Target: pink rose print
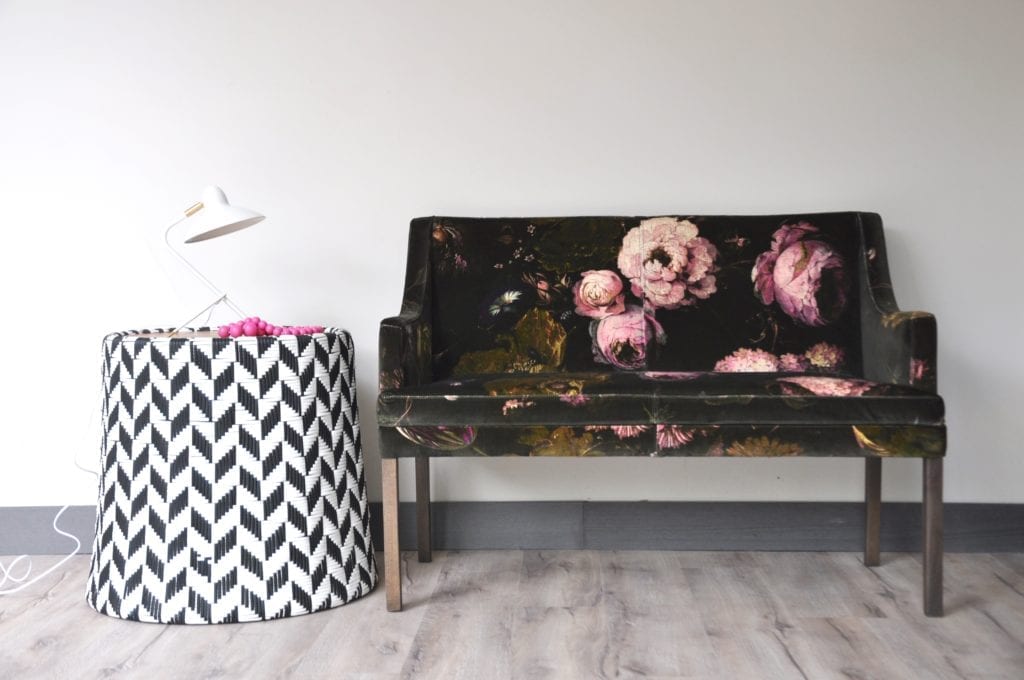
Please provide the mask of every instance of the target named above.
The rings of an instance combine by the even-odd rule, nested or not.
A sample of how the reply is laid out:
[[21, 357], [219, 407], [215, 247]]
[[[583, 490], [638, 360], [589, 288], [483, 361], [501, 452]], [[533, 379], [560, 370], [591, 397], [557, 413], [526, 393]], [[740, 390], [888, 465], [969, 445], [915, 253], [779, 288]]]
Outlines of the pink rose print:
[[819, 230], [806, 221], [793, 225], [785, 225], [774, 233], [771, 249], [758, 256], [751, 274], [756, 293], [764, 304], [778, 303], [782, 310], [800, 324], [811, 326], [823, 326], [838, 318], [846, 303], [849, 282], [842, 259], [831, 246], [821, 241], [804, 238]]
[[645, 220], [626, 234], [618, 259], [618, 267], [631, 282], [631, 290], [637, 297], [646, 298], [654, 308], [672, 309], [693, 304], [699, 299], [706, 299], [716, 291], [715, 262], [717, 248], [706, 239], [698, 236], [698, 227], [691, 222], [670, 217], [659, 217]]
[[[795, 385], [818, 396], [837, 397], [860, 396], [873, 387], [874, 383], [864, 380], [817, 376], [797, 376], [779, 379], [779, 383], [785, 388], [791, 385]], [[797, 390], [791, 393], [799, 393]]]
[[560, 401], [574, 407], [585, 405], [589, 400], [588, 396], [581, 394], [564, 394], [559, 397]]
[[752, 274], [756, 292], [764, 304], [771, 304], [774, 300], [774, 291], [773, 270], [780, 253], [807, 235], [818, 230], [806, 221], [793, 225], [785, 225], [776, 231], [773, 235], [771, 250], [763, 253], [757, 257]]
[[718, 372], [776, 372], [780, 370], [780, 359], [773, 354], [764, 350], [758, 349], [741, 348], [716, 363], [714, 370]]
[[610, 270], [590, 270], [582, 273], [582, 279], [574, 286], [573, 291], [576, 313], [588, 317], [599, 319], [622, 313], [625, 309], [622, 281], [618, 274]]
[[605, 318], [591, 323], [592, 347], [595, 361], [608, 364], [620, 369], [635, 369], [645, 366], [649, 339], [653, 339], [660, 344], [664, 344], [667, 338], [662, 327], [651, 315], [647, 314], [639, 306], [629, 305], [623, 313]]

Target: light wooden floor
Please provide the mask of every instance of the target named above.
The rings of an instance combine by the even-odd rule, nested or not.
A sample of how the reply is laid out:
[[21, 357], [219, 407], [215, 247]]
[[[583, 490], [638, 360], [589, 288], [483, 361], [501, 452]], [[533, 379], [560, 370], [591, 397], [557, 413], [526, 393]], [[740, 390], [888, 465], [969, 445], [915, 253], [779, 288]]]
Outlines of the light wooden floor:
[[[413, 553], [406, 553], [405, 612], [386, 614], [382, 586], [365, 599], [328, 612], [274, 622], [202, 627], [166, 626], [125, 622], [98, 615], [83, 602], [88, 558], [82, 555], [26, 592], [0, 598], [0, 678], [317, 678], [374, 680], [388, 678], [676, 678], [987, 678], [1024, 679], [1024, 554], [952, 554], [946, 559], [946, 618], [927, 619], [921, 614], [920, 562], [916, 556], [886, 554], [881, 567], [867, 570], [849, 553], [745, 553], [480, 551], [436, 554], [433, 564], [418, 564]], [[39, 572], [58, 558], [36, 558]]]

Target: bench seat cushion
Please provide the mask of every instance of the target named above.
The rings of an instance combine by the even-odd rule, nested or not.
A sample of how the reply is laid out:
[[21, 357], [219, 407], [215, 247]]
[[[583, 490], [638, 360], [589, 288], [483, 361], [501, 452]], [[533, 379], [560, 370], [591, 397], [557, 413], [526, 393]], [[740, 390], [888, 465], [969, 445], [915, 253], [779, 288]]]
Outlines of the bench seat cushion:
[[697, 426], [659, 424], [606, 426], [524, 425], [512, 427], [490, 426], [448, 426], [422, 425], [380, 429], [382, 455], [386, 457], [439, 456], [489, 456], [595, 457], [610, 456], [663, 457], [901, 457], [928, 458], [943, 457], [946, 445], [946, 428], [940, 425], [853, 425], [837, 426], [717, 425]]
[[915, 388], [848, 377], [777, 373], [643, 372], [546, 373], [518, 375], [496, 374], [464, 376], [413, 387], [382, 391], [377, 410], [381, 427], [433, 425], [462, 426], [558, 426], [674, 424], [692, 426], [727, 425], [765, 426], [944, 425], [944, 407], [941, 397]]

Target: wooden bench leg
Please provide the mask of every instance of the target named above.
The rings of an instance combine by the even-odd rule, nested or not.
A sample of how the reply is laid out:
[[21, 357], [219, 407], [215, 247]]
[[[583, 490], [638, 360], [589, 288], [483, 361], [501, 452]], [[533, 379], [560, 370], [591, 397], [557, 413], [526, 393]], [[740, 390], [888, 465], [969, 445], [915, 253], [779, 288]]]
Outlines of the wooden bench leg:
[[881, 490], [882, 458], [866, 458], [865, 463], [865, 526], [864, 565], [869, 566], [879, 566], [880, 560]]
[[401, 568], [399, 546], [398, 515], [399, 505], [398, 458], [382, 458], [382, 465], [384, 568], [384, 574], [387, 610], [393, 612], [402, 611], [401, 579]]
[[924, 462], [923, 489], [923, 555], [924, 577], [923, 581], [924, 601], [924, 612], [926, 616], [936, 617], [943, 616], [943, 458], [926, 458]]
[[419, 562], [431, 562], [432, 556], [431, 514], [430, 499], [430, 457], [424, 453], [416, 456], [416, 496], [418, 556]]

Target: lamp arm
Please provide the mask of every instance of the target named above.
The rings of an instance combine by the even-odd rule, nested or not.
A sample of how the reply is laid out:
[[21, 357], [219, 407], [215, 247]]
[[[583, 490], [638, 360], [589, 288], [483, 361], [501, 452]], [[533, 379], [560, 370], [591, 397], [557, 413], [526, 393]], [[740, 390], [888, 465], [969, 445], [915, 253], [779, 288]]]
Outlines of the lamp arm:
[[247, 315], [228, 298], [227, 294], [220, 289], [208, 278], [204, 275], [172, 245], [169, 235], [174, 228], [192, 214], [187, 212], [185, 216], [172, 224], [165, 230], [164, 239], [169, 250], [202, 282], [213, 292], [219, 296], [218, 302], [221, 300], [241, 318], [243, 318]]

